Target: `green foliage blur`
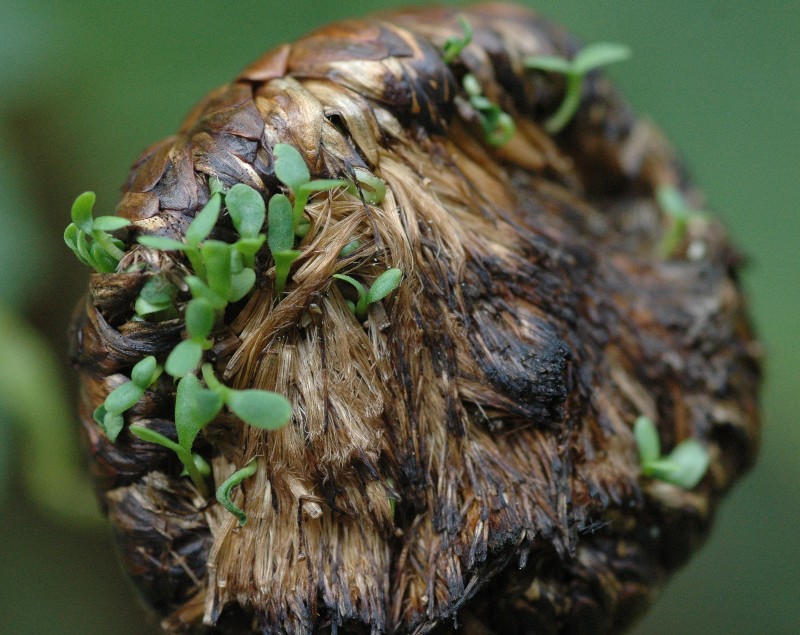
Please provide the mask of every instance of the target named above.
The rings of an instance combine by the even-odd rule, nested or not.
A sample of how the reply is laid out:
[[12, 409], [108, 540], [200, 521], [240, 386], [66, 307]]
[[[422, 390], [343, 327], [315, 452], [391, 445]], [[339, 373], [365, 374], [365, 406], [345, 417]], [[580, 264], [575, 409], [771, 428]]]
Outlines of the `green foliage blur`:
[[[54, 632], [125, 635], [155, 632], [118, 568], [109, 529], [102, 523], [73, 462], [78, 462], [74, 377], [66, 361], [66, 329], [73, 304], [83, 291], [88, 273], [61, 242], [73, 198], [85, 189], [97, 191], [97, 214], [112, 213], [130, 164], [147, 145], [172, 133], [188, 110], [205, 94], [269, 48], [335, 19], [401, 5], [388, 0], [339, 2], [242, 0], [236, 3], [195, 0], [101, 2], [97, 0], [0, 0], [0, 369], [0, 459], [0, 631], [20, 635]], [[768, 350], [767, 380], [763, 393], [765, 428], [760, 463], [720, 507], [716, 529], [705, 547], [673, 581], [635, 633], [800, 633], [800, 425], [800, 293], [798, 179], [800, 76], [789, 61], [800, 53], [800, 2], [793, 0], [764, 2], [716, 1], [565, 0], [524, 4], [545, 12], [587, 40], [623, 42], [635, 51], [630, 61], [609, 70], [637, 110], [658, 122], [681, 151], [708, 197], [706, 207], [722, 217], [750, 261], [744, 277], [757, 327]], [[29, 451], [38, 434], [58, 439], [58, 451], [45, 466], [31, 461]], [[48, 495], [35, 485], [42, 469], [63, 475], [57, 499], [46, 506], [36, 504]], [[3, 387], [31, 407], [2, 398]]]

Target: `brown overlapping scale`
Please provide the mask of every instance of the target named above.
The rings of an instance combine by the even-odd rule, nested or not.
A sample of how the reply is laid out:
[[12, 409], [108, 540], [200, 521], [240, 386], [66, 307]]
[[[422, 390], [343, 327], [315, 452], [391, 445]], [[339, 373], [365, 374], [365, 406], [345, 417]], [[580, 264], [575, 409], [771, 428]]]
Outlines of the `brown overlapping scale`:
[[[679, 186], [691, 200], [699, 200], [668, 142], [630, 109], [599, 72], [589, 75], [576, 119], [554, 138], [540, 124], [559, 105], [563, 80], [522, 67], [529, 54], [573, 54], [579, 45], [565, 31], [516, 6], [484, 5], [461, 11], [474, 27], [474, 39], [450, 66], [440, 56], [444, 41], [461, 33], [454, 9], [416, 9], [333, 25], [268, 53], [197, 105], [175, 136], [149, 148], [133, 166], [118, 211], [134, 222], [121, 272], [132, 263], [148, 263], [136, 272], [91, 276], [89, 300], [79, 306], [73, 326], [74, 356], [82, 371], [81, 416], [101, 502], [115, 526], [128, 572], [166, 629], [233, 633], [430, 632], [521, 633], [613, 632], [627, 625], [706, 535], [719, 497], [753, 461], [758, 441], [758, 354], [735, 278], [740, 259], [716, 221], [690, 230], [705, 252], [693, 260], [685, 250], [665, 260], [656, 249], [667, 222], [653, 199], [658, 185]], [[133, 300], [149, 274], [187, 271], [180, 255], [165, 256], [134, 245], [137, 233], [179, 237], [209, 195], [209, 178], [250, 185], [268, 197], [283, 190], [274, 173], [273, 148], [278, 142], [297, 147], [315, 178], [354, 178], [356, 168], [370, 171], [388, 185], [386, 200], [372, 205], [341, 191], [317, 194], [306, 209], [312, 225], [284, 297], [276, 299], [269, 255], [259, 255], [254, 294], [229, 308], [208, 358], [231, 386], [278, 390], [295, 406], [292, 424], [272, 433], [251, 429], [226, 414], [204, 431], [198, 447], [211, 462], [216, 484], [254, 457], [260, 468], [236, 496], [248, 515], [246, 527], [194, 490], [170, 454], [123, 431], [113, 445], [93, 421], [92, 412], [145, 354], [163, 358], [181, 337], [182, 322], [133, 322]], [[708, 474], [692, 492], [641, 476], [631, 425], [640, 414], [655, 420], [665, 450], [692, 436], [708, 447], [712, 463]], [[372, 306], [366, 324], [355, 322], [331, 274], [339, 272], [370, 280], [391, 265], [403, 269], [405, 279], [391, 297]], [[478, 78], [485, 94], [515, 117], [517, 133], [504, 148], [490, 148], [459, 87], [468, 71]], [[164, 376], [125, 417], [170, 436], [173, 387]], [[346, 259], [338, 254], [355, 237], [362, 245]], [[219, 236], [231, 230], [223, 216]]]

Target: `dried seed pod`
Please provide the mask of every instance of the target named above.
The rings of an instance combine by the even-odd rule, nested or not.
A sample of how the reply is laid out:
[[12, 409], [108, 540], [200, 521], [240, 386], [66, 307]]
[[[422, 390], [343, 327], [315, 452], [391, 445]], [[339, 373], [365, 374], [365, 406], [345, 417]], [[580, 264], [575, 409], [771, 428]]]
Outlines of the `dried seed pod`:
[[[669, 222], [653, 196], [661, 185], [698, 197], [671, 147], [650, 124], [637, 118], [599, 72], [589, 74], [576, 118], [554, 138], [541, 125], [558, 106], [565, 86], [558, 76], [525, 69], [523, 61], [534, 54], [574, 55], [579, 45], [560, 29], [517, 7], [490, 4], [463, 11], [475, 36], [449, 65], [441, 53], [447, 39], [461, 35], [461, 24], [451, 9], [420, 9], [336, 24], [268, 53], [196, 107], [176, 135], [152, 147], [135, 163], [118, 211], [135, 224], [118, 274], [95, 274], [74, 323], [75, 354], [82, 376], [81, 413], [101, 503], [114, 523], [129, 573], [168, 631], [195, 628], [224, 633], [447, 632], [459, 621], [468, 632], [503, 633], [613, 632], [626, 625], [703, 539], [719, 498], [753, 461], [758, 442], [758, 354], [735, 278], [740, 259], [714, 220], [690, 231], [701, 252], [684, 244], [668, 259], [658, 249]], [[276, 297], [272, 259], [258, 255], [256, 290], [227, 309], [210, 354], [217, 373], [235, 387], [277, 390], [294, 404], [291, 424], [266, 433], [223, 413], [200, 436], [216, 485], [255, 457], [259, 468], [236, 498], [248, 516], [244, 528], [218, 504], [199, 495], [166, 450], [138, 439], [126, 427], [112, 445], [91, 414], [136, 362], [148, 354], [162, 359], [180, 339], [181, 321], [133, 322], [135, 296], [152, 272], [187, 270], [180, 253], [158, 254], [133, 243], [136, 233], [181, 238], [195, 213], [208, 201], [212, 176], [228, 187], [244, 182], [268, 198], [285, 190], [275, 175], [273, 148], [280, 142], [297, 148], [314, 178], [380, 177], [387, 189], [380, 202], [337, 190], [314, 196], [305, 211], [311, 224], [284, 296]], [[632, 426], [641, 414], [654, 420], [665, 449], [694, 437], [708, 450], [712, 467], [692, 491], [642, 476]], [[390, 266], [403, 270], [403, 281], [391, 297], [370, 305], [363, 324], [347, 307], [348, 285], [337, 286], [336, 272], [371, 281]], [[471, 73], [488, 99], [513, 117], [517, 132], [501, 147], [489, 145], [461, 84]], [[171, 435], [174, 387], [163, 377], [126, 416], [126, 420]], [[224, 216], [215, 230], [221, 239], [232, 232]], [[124, 273], [133, 262], [148, 262], [145, 273]]]

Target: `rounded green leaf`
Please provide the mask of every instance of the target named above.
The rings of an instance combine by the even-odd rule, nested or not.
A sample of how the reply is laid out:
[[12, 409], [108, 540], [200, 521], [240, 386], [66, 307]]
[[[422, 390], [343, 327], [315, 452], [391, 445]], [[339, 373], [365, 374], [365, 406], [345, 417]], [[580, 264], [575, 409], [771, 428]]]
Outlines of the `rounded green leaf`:
[[507, 113], [503, 111], [498, 111], [491, 121], [489, 125], [485, 127], [486, 139], [489, 144], [496, 147], [500, 147], [506, 144], [512, 137], [516, 130], [516, 126], [512, 117]]
[[221, 194], [214, 194], [209, 200], [207, 204], [198, 212], [186, 231], [185, 237], [187, 244], [195, 247], [202, 241], [206, 239], [213, 229], [217, 222], [219, 216], [221, 204]]
[[634, 437], [638, 448], [641, 466], [643, 466], [658, 459], [660, 455], [660, 441], [656, 427], [650, 419], [644, 416], [639, 416], [634, 425]]
[[695, 439], [687, 439], [674, 448], [666, 459], [677, 467], [674, 472], [668, 477], [668, 481], [686, 489], [692, 489], [698, 484], [705, 474], [709, 465], [709, 454], [705, 447]]
[[112, 232], [121, 229], [130, 225], [132, 223], [128, 220], [120, 217], [112, 216], [101, 216], [93, 220], [92, 231], [99, 231]]
[[115, 443], [124, 425], [124, 420], [122, 414], [114, 414], [110, 413], [106, 410], [104, 405], [100, 405], [93, 413], [93, 418], [98, 424], [112, 443]]
[[113, 414], [121, 414], [135, 405], [142, 397], [144, 390], [131, 381], [119, 386], [110, 393], [106, 398], [104, 403], [106, 411]]
[[165, 369], [168, 374], [173, 377], [182, 377], [194, 371], [201, 362], [203, 353], [203, 346], [198, 342], [190, 340], [184, 340], [177, 345], [168, 356], [165, 365]]
[[199, 379], [194, 375], [188, 374], [179, 381], [177, 389], [175, 405], [175, 422], [179, 443], [187, 452], [191, 451], [194, 442], [201, 429], [215, 418], [222, 408], [222, 399], [220, 395], [202, 387]]
[[96, 197], [94, 192], [88, 191], [79, 195], [72, 204], [71, 213], [71, 217], [74, 224], [81, 230], [86, 233], [91, 233], [93, 227], [92, 212]]
[[361, 247], [361, 243], [357, 238], [355, 240], [348, 242], [345, 246], [340, 252], [340, 257], [347, 257], [356, 251]]
[[237, 302], [246, 296], [252, 289], [256, 281], [256, 275], [254, 270], [250, 268], [245, 268], [240, 272], [231, 276], [231, 286], [227, 300], [230, 302]]
[[235, 228], [242, 238], [255, 238], [261, 230], [266, 216], [266, 207], [262, 197], [253, 187], [240, 183], [232, 187], [226, 196], [225, 203]]
[[595, 68], [628, 59], [631, 55], [631, 49], [627, 46], [615, 43], [610, 43], [600, 42], [585, 47], [579, 51], [572, 61], [572, 68], [573, 72], [580, 75], [584, 75]]
[[65, 244], [72, 250], [80, 260], [81, 256], [78, 250], [78, 238], [80, 231], [74, 223], [70, 223], [65, 230], [63, 236]]
[[378, 277], [372, 285], [367, 294], [367, 304], [381, 300], [398, 287], [402, 279], [402, 271], [397, 268], [390, 268]]
[[348, 187], [348, 192], [354, 195], [358, 195], [359, 190], [367, 203], [374, 204], [380, 204], [384, 199], [387, 191], [385, 182], [380, 178], [372, 174], [368, 171], [362, 168], [357, 167], [354, 170], [358, 184], [358, 187], [351, 183]]
[[118, 260], [107, 252], [100, 243], [93, 241], [88, 247], [91, 263], [95, 270], [102, 273], [112, 273], [116, 271]]
[[196, 298], [187, 303], [185, 314], [185, 322], [187, 331], [191, 339], [203, 341], [209, 336], [216, 320], [216, 311], [210, 302], [204, 298]]
[[467, 94], [473, 97], [482, 95], [482, 90], [477, 78], [474, 74], [468, 73], [463, 77], [462, 81], [462, 85]]
[[181, 251], [185, 251], [190, 248], [189, 245], [174, 239], [161, 236], [144, 235], [137, 237], [137, 242], [142, 245], [149, 248], [161, 251], [173, 251], [177, 250]]
[[291, 250], [293, 246], [295, 237], [293, 223], [292, 207], [288, 198], [282, 194], [276, 194], [269, 200], [268, 225], [268, 243], [270, 250], [273, 254], [279, 252]]
[[149, 278], [140, 291], [139, 297], [151, 304], [155, 305], [168, 306], [173, 302], [178, 290], [176, 286], [170, 282], [163, 276], [156, 275]]
[[278, 429], [284, 426], [290, 421], [292, 413], [292, 406], [286, 398], [276, 393], [267, 391], [252, 389], [248, 390], [230, 390], [226, 396], [226, 403], [236, 416], [248, 424], [261, 429], [272, 430]]
[[297, 149], [287, 144], [276, 144], [273, 149], [273, 153], [275, 160], [275, 173], [278, 179], [287, 186], [294, 192], [302, 185], [310, 180], [310, 174], [305, 162]]
[[132, 368], [131, 375], [131, 381], [141, 389], [146, 390], [158, 377], [160, 373], [155, 356], [147, 356], [139, 362]]

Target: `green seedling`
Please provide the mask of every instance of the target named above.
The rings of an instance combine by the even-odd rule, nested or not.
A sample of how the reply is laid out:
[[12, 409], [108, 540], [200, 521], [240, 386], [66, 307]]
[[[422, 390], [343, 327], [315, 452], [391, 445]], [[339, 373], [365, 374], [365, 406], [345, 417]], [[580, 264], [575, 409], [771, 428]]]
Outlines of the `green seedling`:
[[194, 297], [186, 306], [185, 313], [185, 321], [188, 338], [179, 343], [168, 355], [165, 365], [166, 372], [173, 377], [185, 377], [199, 366], [204, 352], [212, 347], [213, 343], [209, 337], [216, 321], [217, 313], [214, 305], [206, 297]]
[[628, 59], [631, 54], [631, 50], [623, 45], [611, 43], [597, 43], [583, 48], [570, 60], [555, 56], [535, 56], [526, 59], [524, 63], [526, 68], [564, 74], [566, 78], [566, 89], [564, 98], [559, 108], [545, 123], [545, 129], [551, 134], [555, 134], [564, 129], [577, 111], [580, 104], [584, 77], [591, 71], [599, 67]]
[[278, 295], [282, 293], [286, 284], [291, 266], [300, 257], [301, 252], [293, 249], [295, 235], [293, 213], [289, 199], [284, 194], [276, 194], [269, 200], [268, 233], [268, 245], [275, 263], [275, 288]]
[[202, 368], [203, 377], [209, 389], [218, 394], [222, 402], [240, 419], [249, 425], [263, 430], [276, 430], [288, 424], [292, 415], [291, 403], [283, 396], [274, 392], [256, 389], [236, 390], [225, 386], [215, 377], [211, 364], [204, 364]]
[[275, 162], [275, 173], [278, 179], [291, 190], [294, 197], [293, 214], [293, 226], [295, 235], [302, 237], [308, 232], [309, 224], [303, 217], [304, 211], [310, 195], [315, 192], [331, 190], [337, 187], [348, 186], [348, 181], [340, 179], [332, 179], [312, 180], [307, 166], [297, 149], [287, 144], [275, 144], [273, 151]]
[[222, 403], [220, 396], [216, 393], [203, 387], [195, 375], [187, 375], [178, 382], [175, 406], [175, 420], [178, 442], [173, 441], [162, 434], [140, 425], [130, 425], [130, 432], [143, 440], [158, 444], [175, 452], [201, 496], [208, 496], [209, 492], [206, 480], [192, 453], [192, 447], [197, 436], [202, 429], [215, 418], [221, 409]]
[[111, 273], [115, 271], [118, 264], [124, 254], [123, 243], [108, 233], [121, 229], [130, 225], [130, 221], [116, 216], [101, 216], [93, 219], [93, 209], [96, 198], [94, 192], [84, 192], [76, 198], [72, 206], [71, 213], [72, 223], [68, 225], [64, 233], [64, 241], [80, 261], [100, 273]]
[[684, 241], [691, 219], [695, 218], [704, 219], [708, 216], [707, 212], [691, 208], [680, 190], [673, 186], [659, 186], [656, 191], [655, 196], [659, 207], [667, 216], [669, 220], [669, 225], [658, 246], [658, 253], [665, 258], [670, 258], [676, 253]]
[[163, 321], [177, 317], [177, 310], [175, 306], [175, 300], [178, 290], [176, 286], [160, 275], [154, 275], [147, 280], [140, 291], [134, 306], [136, 314], [134, 320], [142, 320]]
[[103, 404], [94, 411], [93, 417], [111, 441], [115, 442], [124, 425], [123, 413], [134, 406], [142, 397], [147, 389], [154, 384], [162, 372], [162, 368], [158, 366], [155, 357], [149, 356], [143, 359], [132, 368], [130, 381], [120, 385], [107, 396]]
[[464, 76], [462, 83], [463, 87], [469, 98], [469, 102], [477, 112], [487, 142], [491, 145], [497, 147], [505, 145], [514, 134], [516, 128], [513, 120], [509, 114], [482, 94], [482, 90], [476, 76], [470, 73]]
[[638, 448], [641, 466], [643, 475], [670, 483], [688, 490], [694, 488], [700, 481], [708, 469], [709, 463], [708, 451], [695, 439], [688, 439], [683, 441], [675, 447], [669, 455], [662, 457], [658, 432], [653, 422], [647, 417], [641, 416], [636, 420], [634, 428], [634, 435]]
[[473, 28], [467, 19], [462, 15], [458, 15], [457, 18], [463, 30], [463, 36], [459, 37], [452, 37], [447, 39], [443, 47], [443, 59], [446, 64], [452, 63], [460, 54], [465, 47], [471, 42], [473, 35]]
[[161, 251], [180, 251], [184, 253], [189, 261], [195, 274], [204, 279], [206, 278], [205, 265], [200, 254], [200, 245], [209, 235], [213, 229], [219, 217], [221, 206], [221, 194], [217, 193], [212, 195], [208, 202], [197, 214], [187, 229], [184, 238], [185, 242], [161, 236], [138, 236], [137, 241], [144, 246]]
[[178, 442], [173, 441], [163, 435], [142, 426], [130, 425], [131, 432], [143, 440], [159, 444], [175, 452], [198, 491], [205, 497], [209, 493], [205, 478], [208, 474], [200, 457], [191, 451], [198, 435], [206, 425], [215, 419], [225, 404], [238, 417], [247, 424], [261, 429], [276, 430], [286, 425], [291, 418], [292, 408], [287, 399], [277, 393], [261, 390], [237, 390], [226, 387], [216, 378], [210, 364], [203, 364], [202, 373], [207, 387], [203, 387], [198, 377], [192, 374], [185, 375], [178, 383], [175, 406], [175, 420]]
[[348, 193], [358, 197], [360, 193], [366, 203], [373, 204], [380, 204], [384, 199], [387, 191], [385, 182], [365, 169], [357, 166], [354, 170], [356, 182], [348, 184], [347, 189]]
[[257, 463], [256, 459], [252, 459], [242, 468], [233, 473], [229, 478], [224, 481], [216, 491], [216, 498], [225, 508], [239, 520], [240, 526], [245, 526], [247, 518], [245, 512], [233, 503], [231, 496], [231, 492], [233, 488], [240, 484], [246, 479], [255, 474], [257, 470]]
[[387, 296], [398, 287], [402, 278], [402, 271], [397, 268], [390, 268], [379, 276], [368, 289], [364, 285], [348, 275], [340, 274], [334, 274], [333, 277], [346, 282], [355, 288], [358, 296], [357, 302], [352, 305], [351, 309], [357, 318], [361, 321], [365, 319], [367, 311], [368, 305], [381, 300]]

